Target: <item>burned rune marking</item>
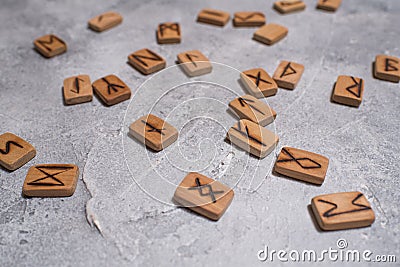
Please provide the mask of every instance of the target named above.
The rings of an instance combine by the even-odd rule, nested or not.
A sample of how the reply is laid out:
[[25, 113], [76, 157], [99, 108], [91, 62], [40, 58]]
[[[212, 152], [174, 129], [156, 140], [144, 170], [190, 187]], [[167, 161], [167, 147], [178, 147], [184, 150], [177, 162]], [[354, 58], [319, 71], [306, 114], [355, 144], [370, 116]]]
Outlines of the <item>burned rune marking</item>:
[[[213, 203], [217, 203], [216, 202], [215, 194], [221, 194], [225, 192], [223, 191], [213, 191], [212, 187], [210, 184], [202, 185], [199, 178], [195, 178], [196, 186], [187, 189], [190, 190], [198, 190], [200, 195], [203, 196], [210, 196], [211, 199]], [[203, 192], [203, 188], [205, 188], [207, 189], [207, 193], [205, 193]]]
[[5, 150], [0, 149], [0, 153], [4, 155], [7, 155], [10, 151], [11, 145], [17, 146], [18, 147], [23, 148], [23, 146], [14, 141], [7, 141], [6, 144]]
[[[358, 83], [352, 75], [351, 78], [354, 83], [354, 84], [347, 87], [346, 90], [355, 96], [359, 98], [361, 95], [361, 90], [363, 81], [361, 78]], [[353, 88], [356, 88], [357, 91], [354, 91]]]
[[[306, 169], [312, 169], [319, 168], [323, 167], [317, 162], [307, 157], [295, 158], [286, 148], [282, 148], [282, 151], [291, 158], [289, 159], [282, 159], [277, 161], [278, 163], [281, 162], [291, 162], [293, 161], [297, 163], [301, 168]], [[310, 165], [303, 165], [302, 162], [307, 162], [312, 164]]]
[[249, 77], [254, 79], [255, 81], [256, 86], [259, 86], [260, 82], [260, 81], [268, 84], [272, 84], [272, 83], [262, 78], [261, 77], [261, 73], [262, 72], [258, 71], [257, 76], [255, 76], [251, 74], [245, 74]]
[[332, 208], [323, 213], [323, 217], [327, 217], [327, 218], [344, 214], [352, 213], [356, 212], [360, 212], [365, 210], [369, 210], [372, 208], [371, 207], [361, 204], [355, 203], [359, 198], [363, 196], [363, 194], [359, 193], [351, 202], [351, 204], [360, 208], [341, 212], [334, 212], [338, 207], [339, 206], [335, 203], [321, 199], [317, 200], [320, 202], [328, 204], [333, 206]]
[[146, 131], [148, 132], [156, 132], [160, 134], [160, 135], [164, 135], [166, 134], [162, 132], [167, 129], [164, 128], [160, 129], [157, 128], [153, 125], [146, 121], [142, 120], [140, 121], [150, 128], [150, 129]]
[[[36, 166], [35, 168], [45, 175], [45, 176], [39, 178], [31, 182], [27, 183], [28, 185], [45, 186], [64, 186], [65, 184], [59, 179], [56, 176], [62, 173], [69, 171], [69, 170], [75, 168], [66, 166], [65, 167], [55, 166]], [[48, 173], [47, 169], [57, 169], [61, 171], [52, 174]], [[44, 180], [48, 180], [46, 179], [51, 179], [53, 182], [44, 182]], [[58, 183], [54, 183], [55, 180]]]

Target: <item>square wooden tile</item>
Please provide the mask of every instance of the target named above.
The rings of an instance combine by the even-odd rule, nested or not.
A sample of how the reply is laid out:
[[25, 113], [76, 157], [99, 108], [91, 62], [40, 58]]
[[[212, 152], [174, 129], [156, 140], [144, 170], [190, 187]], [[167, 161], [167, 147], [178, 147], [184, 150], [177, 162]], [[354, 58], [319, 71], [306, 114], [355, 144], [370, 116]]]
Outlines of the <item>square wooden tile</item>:
[[329, 159], [321, 155], [307, 151], [295, 148], [289, 147], [283, 147], [279, 155], [275, 164], [275, 171], [286, 176], [311, 183], [321, 185], [324, 181], [328, 167]]
[[0, 165], [8, 170], [12, 171], [19, 168], [35, 157], [36, 151], [34, 147], [29, 143], [23, 139], [11, 133], [8, 132], [0, 135]]
[[312, 209], [319, 225], [324, 230], [338, 230], [363, 227], [369, 226], [375, 221], [375, 216], [370, 204], [364, 195], [359, 192], [340, 192], [342, 193], [327, 194], [314, 197], [311, 203]]
[[132, 136], [148, 147], [156, 151], [160, 151], [167, 147], [176, 141], [178, 137], [178, 131], [170, 124], [155, 115], [150, 114], [142, 117], [137, 120], [130, 125], [129, 130], [130, 135]]
[[107, 30], [116, 26], [122, 23], [123, 19], [121, 15], [120, 14], [116, 12], [110, 11], [111, 12], [106, 12], [99, 15], [93, 18], [88, 21], [88, 27], [95, 31], [100, 32]]
[[89, 75], [78, 75], [64, 79], [63, 86], [63, 92], [65, 103], [68, 105], [83, 103], [92, 101], [93, 96], [93, 92], [91, 83]]
[[208, 177], [198, 173], [192, 172], [187, 175], [176, 189], [174, 196], [174, 200], [181, 205], [190, 209], [212, 220], [218, 220], [225, 212], [229, 206], [234, 196], [234, 193], [232, 189], [225, 185]]
[[233, 25], [236, 27], [256, 27], [264, 25], [266, 23], [266, 19], [264, 14], [260, 12], [236, 12], [235, 14], [234, 12]]
[[28, 171], [23, 187], [23, 193], [25, 196], [36, 197], [67, 197], [73, 195], [75, 191], [79, 175], [79, 170], [77, 166], [73, 164], [42, 164], [31, 167]]
[[286, 36], [288, 32], [287, 28], [281, 25], [271, 23], [261, 27], [254, 33], [253, 38], [253, 39], [268, 45], [271, 45], [277, 42], [282, 39]]
[[400, 59], [396, 57], [392, 56], [382, 55], [377, 55], [375, 60], [374, 67], [374, 76], [379, 79], [398, 83], [400, 80]]
[[162, 23], [158, 25], [158, 26], [156, 34], [157, 34], [157, 42], [160, 44], [167, 44], [180, 43], [181, 41], [181, 32], [179, 23]]
[[251, 121], [243, 119], [233, 125], [229, 130], [227, 134], [227, 138], [230, 142], [234, 144], [240, 148], [259, 158], [263, 158], [270, 154], [276, 146], [279, 140], [278, 136], [269, 130]]
[[342, 1], [343, 0], [318, 0], [317, 7], [319, 9], [320, 9], [333, 12], [337, 10], [339, 7]]
[[131, 95], [131, 91], [129, 87], [120, 79], [114, 75], [109, 75], [95, 81], [92, 85], [94, 91], [103, 102], [108, 106], [114, 105], [124, 101], [130, 99]]
[[277, 93], [278, 89], [276, 82], [274, 81], [264, 69], [260, 68], [256, 68], [245, 71], [241, 73], [241, 81], [247, 91], [257, 98], [261, 98], [275, 95]]
[[61, 54], [67, 51], [67, 45], [63, 40], [56, 36], [52, 34], [48, 34], [50, 35], [45, 35], [41, 37], [34, 40], [34, 46], [37, 51], [42, 55], [47, 58], [50, 58]]
[[128, 58], [129, 63], [136, 69], [142, 73], [146, 75], [156, 72], [166, 67], [166, 63], [165, 59], [149, 49], [145, 48], [137, 51], [129, 55]]
[[285, 61], [281, 61], [281, 62], [277, 68], [273, 76], [273, 78], [276, 82], [278, 86], [278, 87], [288, 89], [295, 89], [304, 71], [304, 66], [300, 64], [293, 62]]
[[363, 79], [350, 76], [340, 75], [337, 80], [335, 86], [333, 90], [332, 99], [335, 102], [346, 105], [351, 106], [357, 107], [361, 104], [364, 88], [364, 83]]
[[283, 14], [285, 14], [300, 11], [305, 9], [306, 7], [305, 3], [303, 1], [297, 0], [284, 0], [282, 1], [278, 1], [274, 3], [274, 8], [279, 12]]
[[277, 115], [275, 111], [271, 108], [270, 108], [268, 104], [250, 95], [244, 95], [244, 96], [236, 98], [229, 103], [229, 106], [236, 115], [241, 119], [246, 119], [254, 122], [262, 126], [265, 126], [273, 122]]
[[198, 50], [190, 50], [192, 51], [188, 51], [178, 54], [177, 58], [179, 63], [183, 63], [180, 65], [187, 75], [191, 77], [203, 75], [211, 72], [212, 70], [212, 66], [208, 58], [204, 55]]
[[230, 14], [226, 12], [218, 10], [210, 9], [202, 9], [198, 15], [197, 20], [199, 22], [210, 24], [218, 26], [223, 26], [228, 22], [230, 18]]

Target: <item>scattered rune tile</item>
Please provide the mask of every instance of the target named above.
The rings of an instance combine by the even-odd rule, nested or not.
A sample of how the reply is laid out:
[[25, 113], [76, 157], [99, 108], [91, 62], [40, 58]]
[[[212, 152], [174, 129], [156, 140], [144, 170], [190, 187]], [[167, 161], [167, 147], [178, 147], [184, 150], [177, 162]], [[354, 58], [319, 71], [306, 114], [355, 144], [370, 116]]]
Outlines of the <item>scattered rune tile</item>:
[[259, 158], [263, 158], [270, 154], [277, 144], [279, 140], [278, 136], [269, 130], [251, 121], [246, 119], [242, 119], [233, 126], [229, 130], [227, 134], [227, 138], [230, 142], [234, 144], [240, 148]]
[[230, 18], [230, 14], [226, 12], [218, 10], [210, 9], [204, 9], [200, 11], [198, 15], [197, 20], [199, 22], [210, 24], [218, 26], [223, 26], [228, 22]]
[[63, 90], [64, 100], [67, 105], [71, 105], [76, 104], [92, 101], [93, 96], [93, 92], [91, 83], [89, 75], [78, 75], [64, 79], [63, 86]]
[[280, 1], [276, 1], [274, 4], [274, 8], [279, 12], [283, 14], [285, 14], [303, 10], [307, 7], [306, 6], [304, 2], [299, 0], [284, 0]]
[[61, 39], [53, 34], [48, 34], [50, 35], [45, 35], [41, 37], [34, 40], [34, 46], [37, 51], [42, 55], [47, 58], [50, 58], [61, 54], [67, 51], [67, 46], [65, 42]]
[[142, 73], [146, 75], [156, 72], [166, 67], [166, 63], [165, 59], [149, 49], [145, 48], [137, 51], [129, 55], [128, 58], [129, 63], [136, 69]]
[[253, 27], [262, 26], [266, 23], [266, 19], [264, 14], [260, 12], [236, 12], [235, 14], [234, 12], [233, 25], [236, 27]]
[[295, 89], [304, 71], [304, 66], [300, 64], [293, 62], [285, 61], [281, 61], [281, 62], [277, 68], [273, 76], [273, 78], [276, 82], [278, 86], [278, 87], [288, 89]]
[[160, 151], [167, 147], [176, 141], [178, 137], [178, 131], [171, 125], [160, 118], [151, 114], [143, 116], [131, 124], [129, 128], [129, 134], [133, 137], [138, 140], [145, 145], [155, 151]]
[[181, 65], [180, 65], [187, 75], [191, 77], [203, 75], [211, 72], [212, 70], [212, 66], [208, 58], [199, 51], [197, 50], [190, 50], [192, 51], [188, 51], [178, 54], [177, 58], [179, 63], [183, 64]]
[[256, 68], [245, 71], [240, 74], [242, 83], [248, 92], [254, 96], [260, 98], [272, 96], [276, 94], [278, 90], [278, 87], [276, 83], [264, 69], [260, 68]]
[[275, 120], [277, 113], [271, 108], [270, 108], [268, 104], [250, 95], [245, 95], [240, 97], [236, 98], [229, 103], [229, 106], [236, 115], [241, 119], [247, 119], [256, 123], [262, 126], [265, 126], [271, 123]]
[[129, 99], [131, 96], [131, 91], [129, 87], [120, 79], [114, 75], [109, 75], [104, 77], [97, 80], [92, 84], [94, 91], [103, 102], [108, 106], [114, 105]]
[[36, 151], [34, 147], [29, 143], [23, 139], [11, 133], [6, 133], [0, 135], [0, 165], [6, 169], [11, 171], [15, 170], [19, 168], [35, 157]]
[[253, 38], [255, 40], [264, 43], [268, 45], [271, 45], [277, 42], [282, 39], [287, 35], [288, 31], [289, 30], [285, 27], [277, 24], [270, 23], [261, 27], [254, 33]]
[[311, 206], [314, 214], [319, 225], [323, 230], [339, 230], [364, 227], [369, 226], [374, 222], [375, 216], [370, 204], [364, 195], [359, 192], [340, 192], [342, 193], [327, 194], [314, 197], [311, 202]]
[[318, 9], [322, 9], [322, 10], [334, 12], [335, 11], [339, 8], [340, 5], [342, 0], [318, 0], [317, 7]]
[[375, 78], [379, 79], [398, 83], [400, 80], [400, 59], [396, 57], [392, 56], [382, 55], [377, 55], [374, 64], [374, 74]]
[[180, 43], [181, 41], [181, 32], [179, 23], [162, 23], [158, 25], [158, 26], [156, 34], [157, 34], [157, 42], [160, 44], [167, 44]]
[[116, 26], [122, 23], [123, 19], [121, 15], [118, 13], [110, 11], [111, 12], [106, 12], [97, 16], [93, 18], [88, 21], [88, 27], [97, 32], [101, 32], [107, 30]]
[[40, 165], [32, 166], [28, 171], [23, 187], [23, 195], [31, 197], [65, 197], [72, 196], [75, 191], [79, 174], [79, 170], [77, 166], [73, 164], [42, 164]]
[[338, 103], [350, 106], [359, 107], [362, 101], [363, 94], [364, 88], [364, 83], [363, 79], [354, 77], [352, 76], [348, 76], [340, 75], [337, 80], [334, 87], [332, 96], [332, 100]]
[[225, 185], [208, 177], [198, 173], [192, 172], [187, 175], [179, 185], [176, 190], [174, 195], [174, 199], [177, 203], [194, 211], [212, 220], [217, 221], [225, 212], [231, 203], [234, 196], [234, 193], [232, 189]]
[[324, 181], [328, 167], [329, 159], [321, 155], [307, 151], [294, 148], [290, 147], [283, 147], [278, 157], [274, 167], [275, 171], [286, 176], [296, 179], [315, 184], [321, 185]]

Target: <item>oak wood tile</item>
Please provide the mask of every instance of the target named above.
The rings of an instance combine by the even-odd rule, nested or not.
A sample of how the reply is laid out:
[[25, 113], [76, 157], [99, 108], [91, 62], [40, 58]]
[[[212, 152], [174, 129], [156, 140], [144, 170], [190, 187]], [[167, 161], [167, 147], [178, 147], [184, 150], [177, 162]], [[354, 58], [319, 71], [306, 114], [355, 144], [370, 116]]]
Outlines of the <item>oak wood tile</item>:
[[335, 102], [346, 105], [351, 106], [357, 107], [361, 104], [363, 95], [364, 87], [364, 83], [363, 79], [351, 76], [340, 75], [337, 80], [333, 90], [332, 99]]
[[266, 19], [264, 14], [260, 12], [236, 12], [235, 14], [234, 12], [233, 25], [236, 27], [256, 27], [264, 25], [266, 23]]
[[117, 76], [113, 75], [109, 75], [95, 81], [92, 85], [94, 91], [105, 104], [109, 106], [114, 105], [129, 99], [131, 96], [131, 91], [129, 87], [121, 80]]
[[226, 12], [218, 10], [210, 9], [204, 9], [200, 11], [198, 15], [197, 20], [199, 22], [210, 24], [218, 26], [223, 26], [228, 22], [230, 18], [230, 14]]
[[265, 25], [261, 27], [254, 33], [253, 38], [253, 39], [266, 44], [271, 45], [277, 42], [282, 39], [286, 36], [288, 32], [287, 28], [281, 25], [271, 23]]
[[12, 171], [19, 168], [35, 157], [36, 151], [34, 147], [29, 143], [23, 139], [18, 136], [8, 132], [0, 135], [0, 165], [8, 170]]
[[99, 15], [89, 20], [88, 23], [89, 28], [90, 28], [95, 31], [100, 32], [107, 30], [116, 26], [122, 23], [123, 19], [121, 15], [120, 14], [116, 12], [110, 11], [111, 12], [106, 12]]
[[338, 9], [340, 5], [342, 0], [318, 0], [317, 7], [319, 9], [320, 9], [333, 12], [337, 10]]
[[192, 172], [187, 175], [176, 189], [174, 196], [174, 200], [181, 205], [190, 209], [212, 220], [218, 220], [225, 212], [229, 206], [234, 196], [234, 193], [232, 189], [225, 185], [208, 177], [198, 173]]
[[128, 58], [129, 63], [136, 69], [142, 73], [146, 75], [156, 72], [166, 67], [166, 63], [165, 59], [149, 49], [145, 48], [137, 51], [129, 55]]
[[278, 86], [278, 87], [288, 89], [295, 89], [295, 88], [300, 80], [302, 75], [304, 71], [304, 66], [298, 63], [286, 61], [281, 61], [281, 62], [277, 68], [273, 76], [273, 78], [276, 82]]
[[162, 23], [158, 25], [158, 26], [156, 34], [157, 36], [157, 42], [160, 44], [167, 44], [180, 43], [181, 41], [181, 31], [179, 23]]
[[260, 68], [256, 68], [245, 71], [240, 74], [242, 83], [248, 92], [254, 96], [260, 98], [272, 96], [276, 94], [278, 90], [278, 87], [276, 83], [264, 69]]
[[45, 35], [34, 40], [34, 46], [37, 51], [42, 55], [47, 58], [50, 58], [61, 54], [67, 51], [67, 45], [63, 40], [56, 36], [52, 34], [48, 34], [50, 35]]
[[204, 55], [198, 50], [190, 50], [192, 51], [188, 51], [178, 54], [177, 58], [179, 63], [183, 63], [184, 64], [180, 65], [187, 75], [192, 77], [194, 76], [198, 76], [206, 74], [211, 72], [212, 70], [212, 66], [208, 58]]
[[241, 119], [247, 119], [256, 123], [262, 126], [265, 126], [273, 122], [276, 117], [276, 113], [273, 109], [268, 106], [268, 104], [250, 95], [244, 95], [244, 96], [236, 98], [229, 103], [229, 106], [236, 115]]
[[400, 80], [400, 59], [396, 57], [392, 56], [384, 55], [377, 55], [375, 60], [374, 67], [374, 76], [379, 79], [398, 83]]
[[303, 1], [297, 0], [283, 0], [281, 1], [276, 1], [274, 4], [274, 8], [279, 12], [283, 14], [285, 14], [300, 11], [305, 9], [306, 7], [305, 3]]
[[63, 86], [63, 92], [65, 103], [69, 105], [77, 104], [92, 101], [93, 96], [93, 92], [91, 83], [89, 75], [78, 75], [64, 79]]

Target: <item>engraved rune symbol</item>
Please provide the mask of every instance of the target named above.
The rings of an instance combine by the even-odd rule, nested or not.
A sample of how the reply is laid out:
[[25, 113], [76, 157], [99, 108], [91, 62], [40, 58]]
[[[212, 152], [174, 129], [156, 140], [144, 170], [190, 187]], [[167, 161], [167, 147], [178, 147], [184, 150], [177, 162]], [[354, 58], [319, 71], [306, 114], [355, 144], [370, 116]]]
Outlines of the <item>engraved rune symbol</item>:
[[203, 13], [204, 13], [215, 16], [221, 17], [224, 15], [222, 14], [221, 13], [207, 10], [204, 10]]
[[285, 67], [281, 75], [280, 74], [280, 78], [284, 77], [285, 76], [291, 75], [297, 73], [295, 69], [290, 65], [291, 63], [290, 61]]
[[237, 129], [234, 127], [231, 128], [235, 130], [238, 132], [243, 136], [247, 137], [248, 139], [253, 141], [263, 146], [268, 146], [265, 144], [257, 138], [250, 135], [247, 125], [245, 125], [245, 127], [244, 131], [242, 131], [241, 124], [239, 121], [238, 125], [238, 129]]
[[146, 131], [148, 132], [156, 132], [160, 134], [161, 135], [165, 135], [165, 133], [163, 133], [163, 130], [167, 130], [165, 128], [159, 129], [154, 126], [148, 122], [143, 120], [140, 121], [150, 128], [150, 129]]
[[83, 81], [81, 82], [85, 81], [77, 77], [75, 77], [74, 83], [74, 87], [73, 85], [74, 89], [73, 87], [70, 91], [75, 93], [78, 94], [79, 94], [80, 90], [80, 88], [79, 81]]
[[392, 65], [390, 64], [392, 63], [396, 63], [396, 64], [400, 63], [396, 60], [388, 58], [386, 58], [385, 61], [385, 71], [398, 71], [398, 68], [396, 66]]
[[262, 114], [265, 115], [265, 113], [264, 113], [252, 104], [250, 104], [247, 102], [254, 103], [254, 100], [242, 98], [243, 97], [239, 97], [238, 100], [240, 104], [242, 107], [246, 107], [246, 106], [250, 108], [251, 109], [253, 109]]
[[4, 155], [8, 154], [10, 151], [11, 144], [12, 145], [16, 146], [22, 148], [23, 148], [23, 146], [19, 144], [14, 141], [8, 141], [6, 142], [6, 146], [5, 150], [0, 149], [0, 153]]
[[112, 83], [109, 82], [106, 78], [102, 78], [102, 80], [106, 83], [107, 83], [108, 94], [110, 95], [111, 94], [111, 90], [115, 92], [118, 92], [118, 88], [122, 88], [121, 89], [125, 88], [124, 86]]
[[164, 31], [167, 29], [169, 29], [176, 32], [179, 36], [180, 34], [180, 29], [178, 24], [176, 23], [172, 23], [174, 24], [161, 24], [159, 27], [161, 36], [165, 35], [164, 34]]
[[49, 46], [51, 45], [55, 42], [53, 41], [57, 41], [63, 44], [64, 44], [64, 42], [54, 35], [50, 35], [49, 41], [42, 40], [38, 40], [38, 44], [39, 43], [50, 52], [50, 51], [54, 50]]
[[[321, 168], [321, 164], [307, 157], [297, 158], [294, 157], [287, 149], [283, 148], [282, 147], [282, 151], [291, 158], [289, 159], [283, 159], [276, 161], [279, 162], [291, 162], [293, 161], [297, 163], [301, 168], [306, 169], [310, 169]], [[303, 162], [301, 161], [311, 163], [310, 165], [304, 165], [300, 162]]]
[[272, 83], [266, 80], [261, 78], [261, 74], [260, 70], [257, 74], [257, 76], [256, 76], [249, 74], [245, 74], [249, 77], [254, 79], [255, 81], [255, 83], [258, 87], [260, 83], [260, 81], [261, 81], [268, 84], [272, 84]]
[[259, 12], [252, 12], [252, 13], [244, 17], [237, 15], [235, 16], [239, 19], [243, 21], [246, 21], [258, 15], [263, 16], [261, 17], [265, 16], [261, 13]]
[[197, 65], [195, 61], [194, 61], [192, 57], [194, 57], [198, 58], [198, 56], [193, 54], [186, 53], [185, 55], [192, 63], [196, 68], [197, 66]]
[[[73, 167], [69, 167], [49, 166], [42, 167], [39, 166], [35, 167], [35, 168], [45, 175], [46, 176], [44, 176], [33, 181], [28, 183], [28, 185], [47, 186], [64, 186], [65, 184], [59, 179], [56, 176], [62, 173], [66, 172], [71, 169], [73, 169]], [[59, 170], [58, 172], [50, 174], [47, 170]], [[43, 180], [48, 180], [46, 179], [51, 179], [53, 182], [46, 182]], [[55, 180], [58, 183], [54, 183]]]
[[108, 17], [112, 17], [115, 15], [113, 14], [103, 14], [98, 17], [98, 22], [101, 22], [103, 18]]
[[154, 61], [162, 61], [162, 58], [153, 52], [147, 49], [146, 50], [147, 52], [153, 56], [138, 55], [134, 54], [133, 53], [133, 57], [137, 60], [143, 65], [147, 67], [148, 67], [148, 64], [143, 60], [141, 59], [146, 59]]
[[[282, 1], [281, 4], [283, 6], [290, 6], [296, 4], [301, 3], [301, 1]], [[323, 1], [325, 2], [327, 0]]]
[[[352, 94], [357, 97], [360, 97], [361, 93], [361, 90], [363, 81], [364, 80], [360, 79], [359, 84], [355, 79], [355, 78], [351, 76], [352, 81], [353, 79], [354, 84], [346, 88], [346, 90]], [[353, 88], [356, 88], [357, 91], [354, 91]]]
[[[196, 185], [196, 186], [187, 189], [190, 190], [198, 190], [200, 195], [203, 196], [210, 196], [211, 199], [213, 203], [217, 203], [216, 202], [215, 194], [221, 194], [225, 192], [223, 191], [213, 191], [212, 187], [210, 184], [202, 185], [201, 186], [200, 179], [198, 178], [195, 179]], [[207, 188], [208, 190], [208, 192], [206, 193], [203, 192], [203, 188]]]
[[370, 210], [372, 208], [365, 205], [357, 203], [355, 203], [361, 196], [362, 198], [362, 194], [360, 192], [351, 202], [351, 204], [357, 207], [359, 207], [358, 208], [351, 210], [340, 212], [334, 212], [338, 207], [339, 206], [335, 203], [331, 202], [321, 199], [317, 200], [320, 202], [332, 205], [333, 207], [325, 212], [324, 211], [323, 216], [328, 218], [331, 217], [344, 214], [358, 212], [366, 210]]

